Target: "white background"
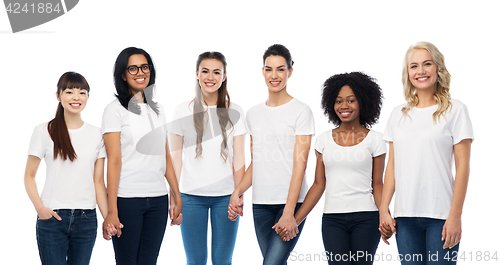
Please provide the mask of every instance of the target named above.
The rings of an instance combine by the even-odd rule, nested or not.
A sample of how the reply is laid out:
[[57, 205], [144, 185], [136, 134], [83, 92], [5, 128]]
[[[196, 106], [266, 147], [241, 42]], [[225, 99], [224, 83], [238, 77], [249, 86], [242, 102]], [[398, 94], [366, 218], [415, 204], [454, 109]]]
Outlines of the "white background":
[[[385, 99], [379, 123], [372, 129], [383, 131], [390, 112], [395, 106], [404, 102], [401, 79], [403, 57], [410, 44], [423, 40], [433, 42], [446, 57], [446, 63], [452, 77], [451, 95], [467, 104], [473, 123], [476, 140], [473, 144], [469, 187], [463, 213], [463, 236], [459, 251], [466, 254], [459, 264], [476, 264], [481, 253], [484, 264], [495, 264], [494, 260], [485, 263], [485, 251], [500, 252], [498, 223], [499, 183], [496, 127], [499, 95], [498, 74], [499, 55], [498, 40], [500, 22], [496, 1], [444, 1], [261, 1], [174, 1], [123, 1], [82, 1], [64, 16], [29, 30], [13, 34], [6, 13], [0, 10], [1, 84], [2, 99], [0, 106], [1, 117], [0, 198], [2, 203], [0, 233], [3, 245], [0, 251], [0, 264], [39, 264], [35, 233], [36, 213], [24, 189], [23, 178], [29, 140], [34, 127], [53, 118], [57, 104], [55, 95], [57, 79], [66, 71], [76, 71], [86, 76], [91, 88], [89, 103], [83, 113], [84, 121], [100, 126], [103, 108], [114, 99], [112, 71], [117, 54], [125, 47], [134, 46], [143, 48], [151, 54], [157, 68], [157, 101], [163, 104], [170, 118], [175, 105], [194, 96], [195, 62], [198, 54], [211, 50], [221, 51], [227, 58], [228, 89], [232, 100], [246, 109], [267, 99], [267, 89], [261, 73], [263, 51], [273, 43], [282, 43], [290, 49], [296, 66], [287, 87], [290, 94], [308, 104], [314, 112], [317, 134], [332, 128], [320, 109], [321, 86], [325, 79], [334, 74], [352, 71], [362, 71], [376, 78], [384, 93]], [[290, 258], [290, 264], [327, 264], [316, 256], [316, 261], [299, 261], [323, 252], [321, 229], [322, 199], [308, 219], [294, 253]], [[241, 221], [233, 260], [233, 264], [260, 264], [261, 256], [254, 233], [250, 191], [246, 196], [245, 214]], [[158, 264], [184, 264], [185, 259], [179, 227], [168, 226], [159, 257]], [[114, 262], [112, 244], [98, 236], [90, 264], [110, 264]], [[394, 237], [390, 246], [380, 243], [377, 259], [395, 259], [398, 254]], [[45, 166], [42, 162], [36, 178], [41, 191], [45, 177]], [[314, 177], [314, 155], [312, 151], [307, 171], [310, 184]], [[379, 261], [374, 264], [399, 264]]]

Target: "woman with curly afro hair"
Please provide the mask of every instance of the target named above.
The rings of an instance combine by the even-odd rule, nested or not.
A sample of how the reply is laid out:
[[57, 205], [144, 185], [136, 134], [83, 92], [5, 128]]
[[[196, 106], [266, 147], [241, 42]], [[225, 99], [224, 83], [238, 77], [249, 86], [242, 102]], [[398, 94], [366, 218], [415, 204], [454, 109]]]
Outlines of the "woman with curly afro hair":
[[357, 72], [334, 75], [326, 80], [323, 86], [322, 101], [322, 107], [326, 116], [337, 127], [321, 134], [316, 138], [315, 148], [317, 159], [315, 179], [314, 183], [309, 190], [302, 205], [295, 215], [297, 223], [301, 222], [313, 208], [326, 190], [325, 201], [322, 220], [322, 233], [324, 245], [328, 258], [329, 264], [333, 264], [335, 260], [348, 260], [362, 250], [364, 257], [356, 256], [353, 262], [348, 264], [372, 264], [374, 255], [380, 239], [378, 207], [380, 203], [383, 187], [382, 179], [385, 162], [386, 145], [382, 138], [383, 134], [369, 129], [378, 120], [382, 104], [382, 91], [373, 78], [363, 73]]

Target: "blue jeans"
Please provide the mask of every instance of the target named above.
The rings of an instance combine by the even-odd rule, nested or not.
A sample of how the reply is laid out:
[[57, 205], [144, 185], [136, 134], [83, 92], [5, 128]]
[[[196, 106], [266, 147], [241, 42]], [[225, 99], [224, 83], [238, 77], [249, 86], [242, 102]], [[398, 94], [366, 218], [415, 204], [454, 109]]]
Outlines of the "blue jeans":
[[322, 221], [322, 231], [323, 241], [329, 264], [353, 264], [357, 265], [366, 264], [373, 264], [374, 257], [380, 240], [380, 233], [378, 229], [379, 225], [379, 215], [378, 211], [371, 211], [369, 212], [337, 213], [333, 214], [323, 214]]
[[118, 217], [123, 225], [121, 237], [112, 237], [116, 263], [117, 265], [144, 264], [156, 264], [162, 241], [164, 236], [168, 218], [168, 196], [164, 195], [158, 197], [128, 198], [117, 197]]
[[232, 221], [228, 219], [228, 208], [230, 195], [224, 196], [200, 196], [181, 193], [183, 204], [182, 214], [183, 220], [181, 227], [181, 232], [188, 265], [203, 265], [207, 263], [208, 249], [207, 243], [208, 221], [210, 215], [210, 220], [212, 235], [211, 254], [212, 264], [217, 265], [227, 265], [232, 263], [232, 256], [236, 241], [239, 219]]
[[396, 227], [397, 231], [396, 237], [399, 255], [402, 264], [409, 265], [424, 264], [453, 265], [457, 262], [452, 260], [457, 254], [459, 246], [457, 245], [451, 249], [443, 249], [442, 232], [445, 220], [441, 219], [410, 217], [396, 217], [397, 225]]
[[63, 219], [59, 221], [53, 217], [43, 220], [38, 218], [36, 226], [36, 234], [39, 252], [40, 257], [42, 264], [54, 265], [67, 264], [78, 265], [89, 264], [93, 248], [95, 243], [98, 225], [96, 213], [95, 209], [89, 210], [75, 209], [77, 210], [60, 209], [62, 210], [53, 210]]
[[[279, 235], [272, 228], [279, 220], [282, 216], [285, 204], [272, 205], [258, 204], [253, 204], [253, 214], [255, 231], [258, 242], [263, 258], [263, 265], [278, 265], [287, 264], [287, 260], [291, 252], [295, 246], [301, 234], [305, 220], [298, 226], [299, 232], [296, 237], [289, 241], [283, 241]], [[300, 208], [301, 203], [297, 203], [295, 210], [295, 212]]]

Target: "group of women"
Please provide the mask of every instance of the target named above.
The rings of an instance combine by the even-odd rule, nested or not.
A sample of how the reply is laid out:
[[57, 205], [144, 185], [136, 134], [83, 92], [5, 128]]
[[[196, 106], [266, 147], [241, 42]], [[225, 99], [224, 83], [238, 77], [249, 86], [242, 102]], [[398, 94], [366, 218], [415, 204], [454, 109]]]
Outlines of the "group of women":
[[[59, 102], [55, 119], [36, 127], [31, 138], [25, 175], [26, 190], [38, 214], [36, 232], [41, 264], [89, 264], [97, 232], [96, 202], [104, 219], [103, 238], [112, 239], [117, 264], [156, 264], [169, 214], [172, 225], [180, 225], [187, 264], [207, 264], [208, 220], [211, 226], [211, 259], [213, 264], [231, 264], [238, 228], [239, 216], [243, 215], [243, 194], [252, 185], [252, 202], [255, 231], [264, 264], [285, 264], [299, 238], [307, 216], [325, 192], [322, 233], [329, 264], [372, 264], [380, 238], [385, 242], [395, 233], [399, 254], [418, 258], [402, 259], [402, 264], [425, 264], [429, 253], [438, 253], [440, 264], [455, 264], [445, 255], [458, 250], [461, 233], [461, 214], [468, 182], [470, 153], [473, 132], [466, 105], [450, 97], [450, 75], [446, 68], [443, 56], [432, 43], [421, 42], [410, 47], [404, 59], [402, 78], [406, 103], [393, 109], [384, 134], [369, 129], [378, 121], [382, 105], [382, 91], [373, 77], [357, 72], [333, 75], [324, 82], [321, 103], [324, 113], [335, 127], [318, 135], [315, 143], [316, 165], [314, 182], [309, 189], [306, 179], [306, 166], [315, 129], [313, 116], [309, 106], [288, 94], [287, 83], [293, 72], [293, 62], [289, 49], [276, 43], [264, 52], [262, 72], [269, 92], [268, 100], [249, 109], [246, 115], [241, 107], [230, 100], [227, 83], [226, 60], [220, 52], [207, 52], [200, 54], [196, 63], [197, 80], [194, 99], [178, 105], [169, 127], [163, 106], [153, 100], [156, 72], [152, 59], [146, 51], [132, 47], [122, 50], [114, 64], [114, 81], [117, 97], [105, 108], [100, 129], [83, 121], [80, 114], [88, 101], [90, 88], [84, 77], [74, 71], [63, 74], [58, 82], [56, 96]], [[41, 196], [37, 191], [35, 176], [40, 162], [44, 157], [47, 167], [46, 180]], [[245, 134], [250, 134], [251, 164], [245, 169]], [[104, 164], [107, 156], [107, 190], [104, 183]], [[395, 192], [394, 214], [389, 213], [389, 205]], [[349, 258], [361, 250], [365, 257]], [[389, 152], [386, 166], [386, 142], [389, 142]]]

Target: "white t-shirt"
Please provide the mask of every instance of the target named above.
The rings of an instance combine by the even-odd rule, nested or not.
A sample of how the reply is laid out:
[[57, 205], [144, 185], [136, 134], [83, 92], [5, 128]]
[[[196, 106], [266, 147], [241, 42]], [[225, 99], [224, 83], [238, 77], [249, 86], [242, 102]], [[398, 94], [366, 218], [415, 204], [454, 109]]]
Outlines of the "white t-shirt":
[[454, 177], [452, 173], [454, 169], [454, 155], [453, 151], [454, 145], [465, 139], [474, 139], [472, 126], [466, 106], [458, 100], [451, 100], [452, 109], [443, 116], [434, 124], [432, 115], [437, 109], [437, 105], [425, 108], [412, 108], [409, 112], [409, 117], [403, 115], [401, 110], [404, 105], [400, 105], [393, 110], [386, 127], [384, 141], [393, 142], [394, 150], [395, 174], [395, 217], [424, 217], [440, 219], [447, 219], [451, 206], [454, 184]]
[[[253, 144], [253, 162], [252, 191], [254, 204], [285, 204], [287, 199], [293, 168], [293, 157], [296, 135], [314, 135], [315, 131], [313, 115], [309, 107], [304, 103], [294, 98], [287, 103], [276, 107], [270, 107], [263, 103], [258, 104], [251, 108], [247, 113], [247, 132], [252, 136]], [[298, 201], [302, 203], [309, 188], [308, 187], [305, 174]]]
[[373, 158], [386, 153], [386, 142], [382, 140], [382, 133], [370, 130], [362, 141], [353, 146], [340, 146], [334, 140], [332, 134], [332, 130], [328, 130], [317, 137], [315, 145], [315, 149], [322, 154], [325, 169], [326, 185], [324, 213], [345, 213], [367, 211], [378, 211], [373, 196], [372, 182]]
[[138, 104], [142, 113], [138, 115], [125, 109], [116, 98], [104, 110], [102, 121], [102, 133], [120, 132], [122, 164], [118, 192], [118, 197], [153, 197], [165, 195], [169, 192], [165, 183], [166, 161], [165, 146], [166, 142], [166, 119], [163, 107], [159, 103], [158, 106], [160, 111], [158, 116], [147, 104]]
[[170, 124], [169, 133], [183, 136], [183, 149], [182, 168], [180, 182], [180, 191], [183, 193], [202, 196], [218, 196], [229, 195], [234, 191], [233, 164], [233, 153], [234, 137], [240, 135], [246, 134], [243, 108], [232, 102], [228, 111], [230, 119], [234, 126], [230, 128], [230, 123], [226, 126], [227, 144], [227, 159], [225, 162], [221, 156], [221, 144], [223, 139], [217, 114], [217, 106], [205, 106], [206, 112], [205, 118], [206, 124], [202, 141], [202, 152], [201, 157], [196, 158], [196, 141], [197, 135], [194, 124], [193, 117], [193, 105], [189, 100], [178, 105], [175, 112], [174, 119]]
[[94, 209], [96, 205], [96, 199], [94, 183], [94, 168], [96, 160], [100, 158], [104, 158], [106, 155], [100, 129], [87, 123], [78, 129], [68, 129], [72, 145], [78, 158], [73, 161], [68, 160], [62, 160], [59, 156], [54, 160], [54, 144], [49, 134], [47, 127], [48, 123], [44, 123], [34, 128], [29, 147], [28, 155], [33, 155], [41, 159], [45, 158], [46, 168], [46, 178], [43, 190], [41, 194], [41, 199], [44, 206], [53, 209]]

